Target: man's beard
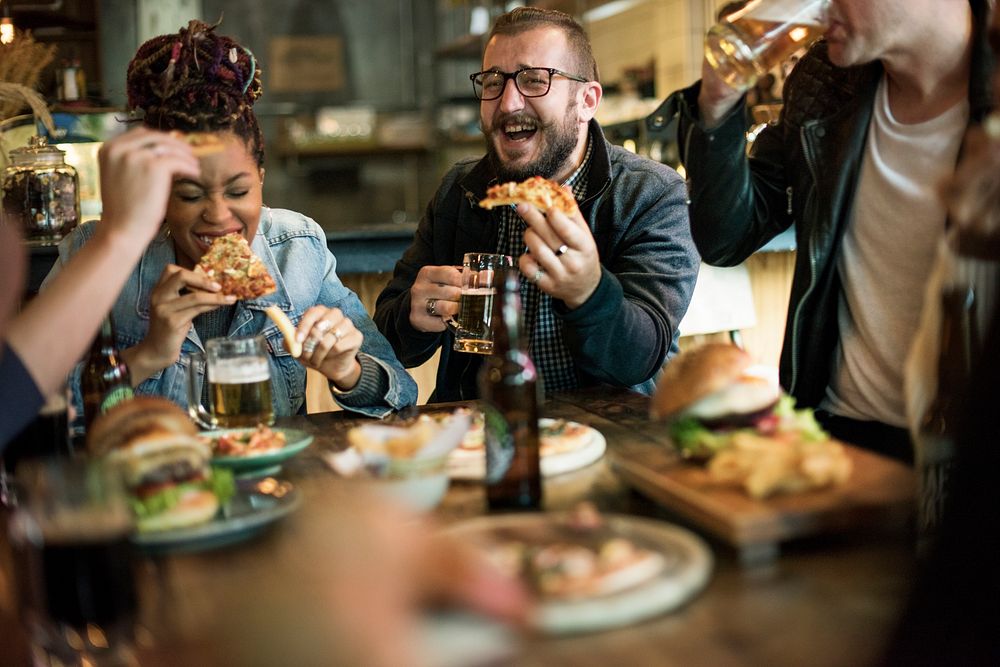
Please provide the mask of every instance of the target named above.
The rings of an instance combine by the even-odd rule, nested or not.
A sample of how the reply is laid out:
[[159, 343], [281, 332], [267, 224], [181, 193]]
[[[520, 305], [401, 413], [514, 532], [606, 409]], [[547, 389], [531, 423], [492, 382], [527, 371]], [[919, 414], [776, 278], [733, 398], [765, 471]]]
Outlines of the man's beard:
[[[536, 134], [541, 134], [544, 142], [542, 152], [535, 160], [519, 167], [504, 163], [498, 155], [492, 135], [482, 128], [487, 139], [487, 156], [494, 168], [500, 182], [521, 181], [536, 175], [550, 178], [565, 166], [577, 145], [578, 133], [575, 110], [575, 103], [570, 103], [562, 122], [554, 121], [544, 124], [537, 120]], [[517, 115], [503, 117], [495, 123], [494, 127], [501, 127], [509, 121], [518, 119]]]

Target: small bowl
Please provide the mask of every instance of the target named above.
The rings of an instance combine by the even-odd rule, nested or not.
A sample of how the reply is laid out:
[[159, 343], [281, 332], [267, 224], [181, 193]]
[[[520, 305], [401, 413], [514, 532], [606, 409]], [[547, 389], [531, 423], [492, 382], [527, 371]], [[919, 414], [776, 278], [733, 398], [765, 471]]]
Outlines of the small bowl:
[[383, 468], [373, 467], [370, 463], [366, 466], [373, 474], [372, 486], [379, 492], [415, 511], [424, 512], [432, 510], [440, 504], [447, 491], [450, 479], [447, 468], [447, 456], [432, 459], [410, 460], [391, 460]]

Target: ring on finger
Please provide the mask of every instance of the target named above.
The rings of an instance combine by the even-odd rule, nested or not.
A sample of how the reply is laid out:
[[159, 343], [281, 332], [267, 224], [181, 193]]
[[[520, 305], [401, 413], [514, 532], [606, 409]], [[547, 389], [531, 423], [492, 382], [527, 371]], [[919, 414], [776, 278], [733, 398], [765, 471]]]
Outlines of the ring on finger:
[[544, 275], [544, 269], [538, 268], [535, 273], [531, 280], [532, 283], [537, 284]]
[[563, 244], [558, 247], [554, 252], [555, 256], [559, 257], [566, 253], [569, 248], [567, 244]]
[[427, 314], [431, 316], [438, 316], [436, 309], [437, 298], [427, 298], [426, 301], [425, 306]]
[[340, 342], [344, 336], [344, 334], [338, 329], [334, 329], [331, 333], [334, 337], [336, 339], [336, 343]]
[[315, 324], [315, 327], [321, 336], [327, 332], [331, 329], [333, 325], [327, 320], [321, 320]]
[[302, 347], [303, 353], [310, 355], [314, 352], [318, 344], [317, 340], [313, 338], [309, 338], [303, 343]]

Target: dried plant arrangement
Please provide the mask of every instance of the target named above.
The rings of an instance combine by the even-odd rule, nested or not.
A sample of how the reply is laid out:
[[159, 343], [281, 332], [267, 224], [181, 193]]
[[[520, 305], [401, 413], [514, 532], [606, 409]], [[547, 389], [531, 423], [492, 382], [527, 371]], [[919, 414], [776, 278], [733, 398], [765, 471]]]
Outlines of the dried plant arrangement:
[[[56, 46], [42, 44], [35, 41], [30, 32], [17, 32], [16, 39], [9, 44], [0, 45], [0, 84], [11, 84], [27, 89], [40, 103], [41, 108], [45, 107], [44, 100], [35, 92], [42, 70], [55, 58]], [[40, 117], [37, 103], [33, 103], [21, 88], [12, 88], [5, 85], [0, 92], [0, 120], [6, 119], [23, 112], [26, 106], [31, 106], [33, 112]], [[46, 109], [45, 116], [49, 115]]]

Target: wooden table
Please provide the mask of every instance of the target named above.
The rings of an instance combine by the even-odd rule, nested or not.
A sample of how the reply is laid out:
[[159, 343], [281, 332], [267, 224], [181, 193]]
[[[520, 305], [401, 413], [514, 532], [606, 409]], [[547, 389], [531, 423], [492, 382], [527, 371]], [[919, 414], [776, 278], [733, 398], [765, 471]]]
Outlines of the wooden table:
[[[624, 629], [564, 638], [526, 638], [518, 651], [517, 664], [538, 665], [672, 664], [751, 665], [836, 665], [872, 663], [891, 634], [915, 568], [910, 533], [904, 525], [886, 526], [799, 540], [783, 546], [779, 558], [764, 565], [746, 566], [732, 547], [708, 538], [715, 557], [714, 573], [706, 589], [679, 611]], [[181, 664], [179, 655], [195, 658], [195, 664], [210, 664], [212, 637], [198, 631], [218, 611], [217, 599], [255, 577], [267, 577], [268, 562], [293, 554], [322, 507], [331, 507], [346, 493], [322, 460], [322, 452], [344, 448], [346, 430], [364, 420], [344, 413], [325, 413], [279, 420], [279, 426], [307, 430], [316, 436], [313, 445], [287, 464], [282, 476], [296, 483], [306, 496], [301, 510], [251, 543], [210, 552], [146, 560], [141, 566], [143, 649], [139, 650], [144, 664]], [[661, 427], [645, 420], [647, 398], [627, 391], [602, 389], [564, 393], [544, 404], [544, 416], [573, 419], [597, 427], [608, 440], [608, 456], [633, 456], [665, 438]], [[581, 499], [590, 499], [603, 511], [635, 514], [680, 522], [678, 518], [623, 485], [612, 472], [607, 458], [587, 468], [545, 481], [547, 509], [569, 508]], [[5, 541], [0, 546], [3, 568], [0, 584], [0, 654], [3, 664], [27, 664], [23, 639], [16, 629], [8, 550]], [[434, 513], [440, 522], [449, 523], [484, 513], [483, 491], [475, 484], [453, 482], [443, 505]], [[167, 636], [191, 643], [182, 654], [167, 645]]]

